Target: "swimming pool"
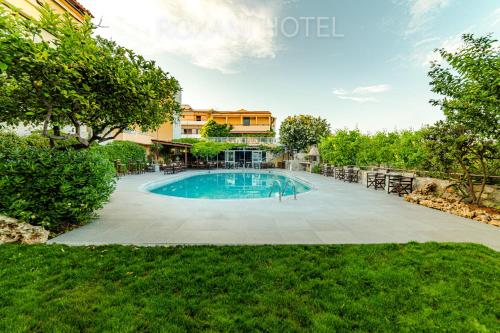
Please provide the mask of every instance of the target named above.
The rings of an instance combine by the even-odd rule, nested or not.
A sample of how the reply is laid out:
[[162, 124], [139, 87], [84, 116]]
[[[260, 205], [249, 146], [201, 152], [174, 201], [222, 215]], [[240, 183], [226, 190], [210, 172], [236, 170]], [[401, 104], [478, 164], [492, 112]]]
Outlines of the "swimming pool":
[[[180, 179], [169, 183], [148, 188], [150, 192], [163, 195], [187, 198], [208, 199], [245, 199], [268, 198], [271, 187], [276, 179], [284, 186], [289, 179], [295, 186], [297, 194], [309, 191], [311, 188], [307, 185], [297, 180], [282, 175], [271, 173], [245, 172], [224, 172], [222, 173], [211, 173], [195, 175]], [[293, 190], [289, 183], [283, 196], [293, 195]], [[278, 186], [274, 183], [273, 197], [278, 195]]]

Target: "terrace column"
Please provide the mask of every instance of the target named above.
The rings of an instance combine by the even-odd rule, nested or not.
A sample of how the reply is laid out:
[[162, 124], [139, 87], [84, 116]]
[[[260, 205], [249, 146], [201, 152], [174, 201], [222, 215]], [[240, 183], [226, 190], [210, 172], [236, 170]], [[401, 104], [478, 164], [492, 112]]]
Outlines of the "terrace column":
[[187, 166], [188, 159], [187, 155], [188, 157], [187, 152], [187, 148], [184, 149], [184, 153], [185, 161], [184, 159], [185, 163], [186, 168]]

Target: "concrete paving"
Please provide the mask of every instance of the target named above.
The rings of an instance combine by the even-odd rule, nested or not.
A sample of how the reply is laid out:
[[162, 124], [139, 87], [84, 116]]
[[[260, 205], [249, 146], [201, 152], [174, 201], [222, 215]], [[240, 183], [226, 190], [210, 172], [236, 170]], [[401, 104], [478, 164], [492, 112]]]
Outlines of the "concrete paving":
[[204, 171], [188, 171], [177, 175], [147, 174], [122, 177], [111, 199], [99, 213], [100, 219], [53, 239], [49, 242], [73, 245], [126, 244], [146, 245], [165, 244], [331, 244], [362, 243], [405, 243], [410, 241], [469, 242], [480, 243], [500, 251], [500, 228], [470, 220], [407, 202], [395, 195], [390, 195], [380, 190], [366, 189], [365, 185], [346, 183], [322, 176], [303, 172], [285, 172], [312, 184], [314, 189], [298, 196], [297, 200], [287, 196], [280, 204], [277, 198], [234, 200], [187, 199], [159, 195], [148, 192], [144, 189], [144, 184], [199, 173]]

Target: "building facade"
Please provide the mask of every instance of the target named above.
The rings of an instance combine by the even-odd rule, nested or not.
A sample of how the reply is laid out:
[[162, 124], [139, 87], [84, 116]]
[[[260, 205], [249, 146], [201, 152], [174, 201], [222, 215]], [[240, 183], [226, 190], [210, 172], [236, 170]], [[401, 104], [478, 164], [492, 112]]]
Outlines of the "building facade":
[[182, 105], [182, 115], [180, 120], [181, 130], [181, 138], [201, 138], [200, 133], [201, 129], [208, 121], [212, 119], [220, 124], [232, 125], [231, 134], [237, 134], [243, 136], [268, 136], [274, 133], [276, 118], [272, 116], [271, 111], [250, 111], [243, 109], [232, 111], [219, 111], [211, 109], [194, 109], [187, 105]]
[[0, 0], [0, 4], [12, 10], [17, 9], [21, 15], [29, 19], [38, 19], [40, 15], [38, 10], [42, 5], [47, 4], [55, 13], [62, 14], [69, 13], [77, 22], [83, 22], [85, 15], [92, 16], [90, 12], [77, 1], [73, 0], [44, 0], [46, 1], [38, 0]]

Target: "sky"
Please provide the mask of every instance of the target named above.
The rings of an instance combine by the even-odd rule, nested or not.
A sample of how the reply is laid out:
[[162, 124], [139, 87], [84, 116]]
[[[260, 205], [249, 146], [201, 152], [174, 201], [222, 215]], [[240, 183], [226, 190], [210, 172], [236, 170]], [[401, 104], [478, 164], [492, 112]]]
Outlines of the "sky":
[[460, 46], [460, 36], [464, 33], [486, 34], [491, 32], [497, 40], [500, 34], [500, 3], [496, 0], [265, 0], [110, 0], [104, 1], [80, 0], [83, 5], [91, 11], [100, 27], [97, 33], [156, 61], [158, 65], [178, 79], [183, 89], [181, 102], [196, 108], [227, 110], [270, 110], [278, 119], [278, 125], [287, 115], [308, 114], [328, 119], [332, 129], [341, 128], [357, 129], [370, 133], [381, 130], [417, 129], [442, 118], [442, 112], [428, 103], [432, 96], [427, 75], [430, 61], [441, 61], [433, 50], [444, 47], [449, 50], [457, 50]]

